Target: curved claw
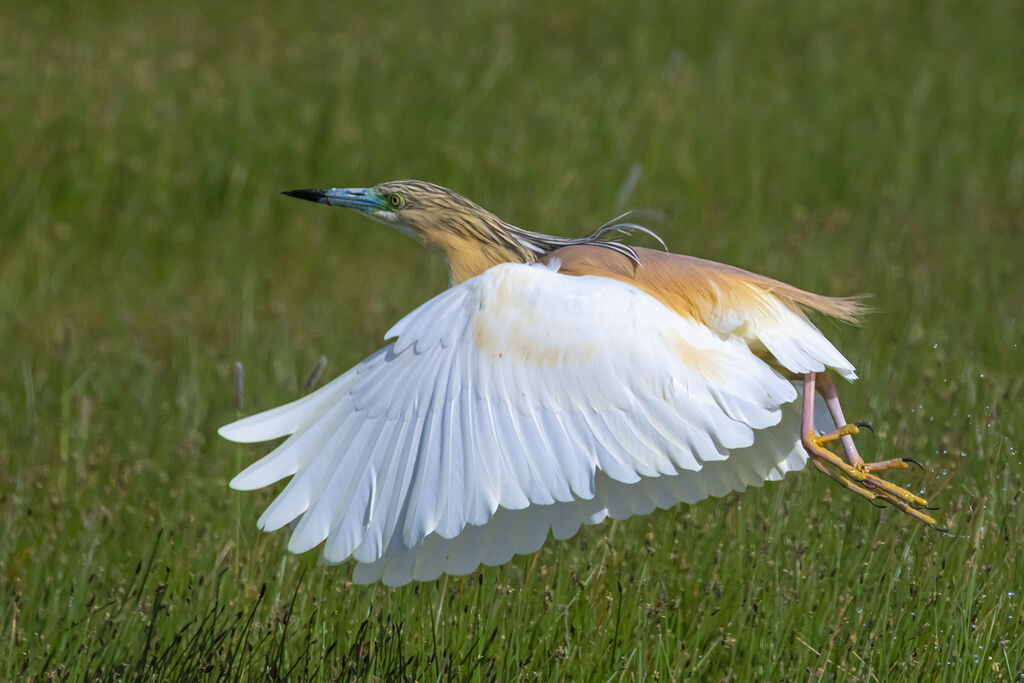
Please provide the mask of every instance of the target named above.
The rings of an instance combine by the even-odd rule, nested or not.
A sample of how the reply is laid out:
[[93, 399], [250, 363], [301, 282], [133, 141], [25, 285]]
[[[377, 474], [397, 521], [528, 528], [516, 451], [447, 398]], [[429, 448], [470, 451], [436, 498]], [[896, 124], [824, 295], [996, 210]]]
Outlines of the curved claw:
[[906, 463], [910, 463], [915, 465], [919, 467], [919, 468], [923, 470], [925, 469], [923, 465], [917, 461], [911, 458], [905, 458], [907, 457], [901, 458], [901, 460]]
[[[881, 500], [877, 499], [872, 499], [868, 501], [875, 507], [879, 509], [884, 509], [891, 506]], [[876, 504], [875, 500], [879, 500]]]
[[938, 511], [940, 508], [937, 506], [933, 507], [929, 506], [922, 506], [924, 510], [934, 511]]
[[875, 431], [869, 422], [859, 421], [852, 424], [858, 427], [867, 429], [875, 435]]

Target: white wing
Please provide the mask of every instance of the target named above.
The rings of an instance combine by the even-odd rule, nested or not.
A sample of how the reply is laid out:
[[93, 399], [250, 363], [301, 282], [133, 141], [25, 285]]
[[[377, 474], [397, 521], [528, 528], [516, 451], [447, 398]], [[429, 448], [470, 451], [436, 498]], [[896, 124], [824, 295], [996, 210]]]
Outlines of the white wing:
[[[223, 427], [220, 435], [241, 443], [293, 436], [231, 481], [233, 489], [255, 489], [292, 475], [292, 479], [259, 519], [260, 528], [272, 531], [298, 519], [288, 549], [301, 553], [326, 541], [322, 558], [331, 564], [356, 559], [356, 581], [382, 580], [391, 585], [436, 578], [441, 572], [468, 573], [482, 563], [493, 565], [541, 547], [550, 527], [558, 539], [573, 535], [580, 524], [630, 516], [755, 485], [805, 464], [799, 437], [798, 387], [756, 357], [739, 337], [723, 334], [681, 317], [633, 286], [609, 278], [565, 276], [541, 266], [505, 263], [444, 292], [400, 320], [387, 335], [398, 339], [315, 393], [294, 402]], [[778, 360], [795, 371], [839, 359], [850, 366], [818, 330], [807, 325], [816, 339], [789, 341], [779, 332], [773, 342]]]

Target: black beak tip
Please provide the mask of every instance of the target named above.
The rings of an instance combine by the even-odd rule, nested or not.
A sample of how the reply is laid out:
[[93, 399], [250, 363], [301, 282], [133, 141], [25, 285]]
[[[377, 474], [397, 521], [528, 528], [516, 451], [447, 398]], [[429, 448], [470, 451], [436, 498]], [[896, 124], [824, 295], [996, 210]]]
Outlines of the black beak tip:
[[323, 203], [325, 194], [322, 190], [310, 189], [299, 189], [297, 190], [285, 191], [280, 194], [319, 203]]

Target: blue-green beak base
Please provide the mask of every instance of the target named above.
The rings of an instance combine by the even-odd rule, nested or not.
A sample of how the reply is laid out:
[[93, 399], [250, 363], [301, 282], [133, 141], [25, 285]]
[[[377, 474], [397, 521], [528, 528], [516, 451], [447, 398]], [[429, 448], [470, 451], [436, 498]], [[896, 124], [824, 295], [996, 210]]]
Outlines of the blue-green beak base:
[[282, 192], [282, 194], [304, 200], [363, 211], [371, 211], [385, 209], [386, 205], [372, 190], [365, 188], [331, 188], [329, 189], [301, 189]]

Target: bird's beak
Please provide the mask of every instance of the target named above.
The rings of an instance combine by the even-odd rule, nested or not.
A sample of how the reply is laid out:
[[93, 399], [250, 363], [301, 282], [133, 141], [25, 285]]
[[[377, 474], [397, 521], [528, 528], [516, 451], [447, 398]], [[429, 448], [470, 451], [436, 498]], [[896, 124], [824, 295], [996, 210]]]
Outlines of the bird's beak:
[[281, 194], [310, 201], [363, 211], [372, 210], [378, 210], [385, 207], [382, 201], [372, 190], [366, 188], [333, 188], [329, 189], [305, 189], [286, 191]]

